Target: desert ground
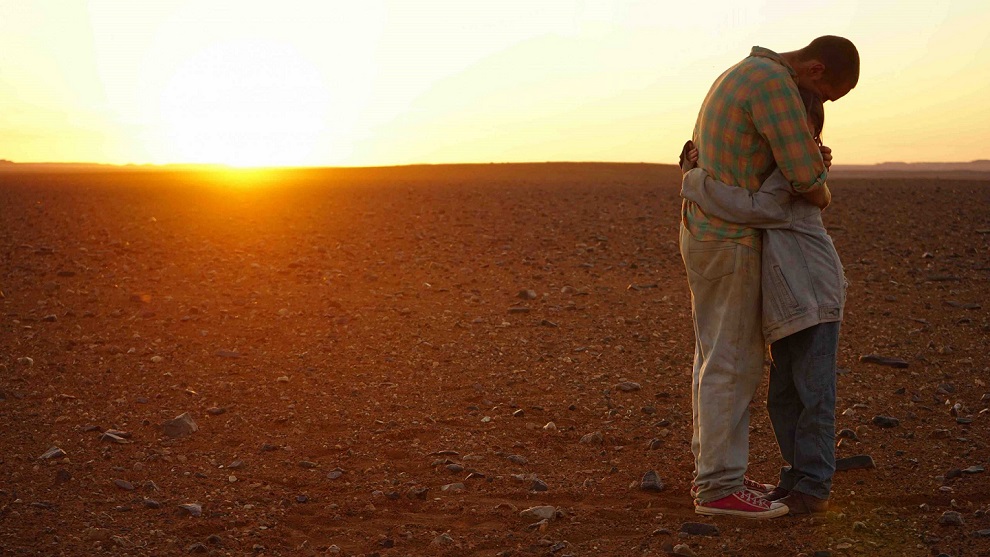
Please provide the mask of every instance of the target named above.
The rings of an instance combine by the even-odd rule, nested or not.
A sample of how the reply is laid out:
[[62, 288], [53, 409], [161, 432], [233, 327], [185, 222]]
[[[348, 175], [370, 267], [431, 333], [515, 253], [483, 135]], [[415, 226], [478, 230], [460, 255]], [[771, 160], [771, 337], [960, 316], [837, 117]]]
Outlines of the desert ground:
[[[0, 172], [0, 555], [284, 555], [599, 556], [681, 555], [786, 556], [987, 556], [990, 548], [990, 178], [836, 177], [825, 220], [844, 263], [849, 289], [839, 354], [838, 457], [869, 455], [875, 466], [836, 472], [830, 513], [823, 517], [754, 521], [696, 516], [688, 492], [692, 474], [690, 376], [693, 347], [689, 292], [677, 246], [679, 171], [670, 165], [526, 164], [234, 172], [109, 171]], [[752, 406], [750, 476], [773, 483], [781, 465], [760, 390]], [[902, 359], [907, 368], [871, 364], [867, 355]], [[647, 491], [641, 481], [653, 470], [663, 485]]]

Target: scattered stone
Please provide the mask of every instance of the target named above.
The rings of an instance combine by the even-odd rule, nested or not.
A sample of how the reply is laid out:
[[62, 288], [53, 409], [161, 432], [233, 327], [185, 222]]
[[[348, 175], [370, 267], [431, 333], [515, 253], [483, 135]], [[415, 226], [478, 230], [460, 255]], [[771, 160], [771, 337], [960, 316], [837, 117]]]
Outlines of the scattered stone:
[[202, 513], [202, 509], [201, 505], [194, 503], [187, 503], [185, 504], [180, 504], [179, 507], [182, 511], [188, 514], [193, 517], [199, 517]]
[[951, 437], [951, 432], [946, 429], [937, 429], [932, 431], [929, 437], [933, 439], [945, 439]]
[[441, 487], [441, 491], [447, 493], [454, 493], [461, 492], [466, 490], [465, 484], [458, 482], [444, 485]]
[[63, 458], [67, 456], [67, 454], [65, 451], [58, 447], [53, 446], [43, 453], [38, 459], [43, 460], [54, 460]]
[[118, 444], [128, 444], [132, 442], [119, 435], [108, 430], [108, 431], [102, 433], [99, 438], [101, 441], [113, 443]]
[[425, 500], [427, 496], [428, 488], [426, 487], [411, 487], [407, 492], [407, 497], [411, 499], [418, 499]]
[[525, 413], [523, 409], [519, 409], [515, 411], [514, 411], [512, 415], [514, 417], [524, 417]]
[[309, 499], [307, 495], [298, 495], [295, 499], [297, 503], [302, 504], [306, 504], [309, 500]]
[[633, 392], [641, 390], [641, 385], [638, 383], [630, 381], [625, 381], [616, 385], [615, 388], [616, 389], [623, 392]]
[[333, 480], [340, 478], [344, 474], [344, 470], [338, 467], [328, 473], [327, 476], [328, 479]]
[[194, 543], [187, 547], [187, 553], [209, 553], [209, 548], [202, 543], [196, 542], [198, 543]]
[[875, 462], [870, 455], [861, 454], [849, 457], [837, 459], [835, 463], [836, 471], [844, 471], [858, 469], [871, 469], [876, 468]]
[[531, 289], [519, 290], [518, 297], [525, 300], [533, 300], [537, 299], [538, 295], [536, 291]]
[[546, 431], [551, 432], [556, 432], [559, 430], [554, 422], [549, 422], [542, 428]]
[[224, 414], [226, 411], [226, 409], [222, 407], [211, 407], [206, 410], [206, 411], [209, 415], [216, 416]]
[[882, 356], [873, 354], [860, 356], [859, 361], [862, 363], [867, 363], [898, 368], [905, 368], [909, 367], [909, 363], [902, 359]]
[[673, 554], [688, 557], [695, 557], [696, 553], [693, 552], [688, 545], [684, 544], [678, 544], [673, 547]]
[[192, 418], [188, 413], [183, 413], [172, 420], [168, 421], [163, 424], [163, 431], [168, 437], [179, 438], [188, 436], [197, 431], [198, 427]]
[[599, 432], [595, 432], [584, 435], [580, 440], [580, 443], [585, 444], [600, 444], [604, 442], [603, 435]]
[[849, 439], [854, 441], [858, 441], [859, 439], [855, 431], [847, 428], [846, 428], [839, 431], [835, 436], [841, 439]]
[[157, 500], [146, 498], [142, 502], [145, 507], [152, 509], [160, 509], [162, 505]]
[[133, 491], [135, 488], [133, 484], [127, 481], [120, 479], [113, 479], [113, 483], [119, 488], [126, 491]]
[[554, 328], [558, 328], [559, 326], [557, 323], [544, 319], [540, 321], [540, 325], [544, 327]]
[[30, 357], [21, 357], [17, 359], [17, 363], [26, 367], [30, 367], [34, 365], [34, 359]]
[[276, 445], [274, 445], [266, 442], [261, 445], [260, 450], [263, 452], [273, 452], [278, 450], [280, 448]]
[[962, 476], [963, 473], [961, 469], [957, 468], [954, 468], [945, 473], [944, 478], [947, 480], [954, 479]]
[[433, 545], [442, 546], [446, 546], [454, 544], [453, 538], [447, 533], [443, 533], [436, 537], [432, 542]]
[[681, 525], [681, 527], [679, 531], [688, 535], [707, 536], [719, 536], [720, 534], [718, 527], [712, 524], [693, 522], [686, 522]]
[[548, 491], [548, 487], [546, 483], [539, 479], [534, 479], [530, 487], [530, 491], [537, 492], [544, 492]]
[[640, 483], [640, 489], [644, 491], [658, 492], [662, 491], [664, 487], [658, 475], [654, 470], [649, 470], [643, 477]]
[[938, 520], [938, 523], [945, 526], [963, 526], [963, 519], [961, 513], [954, 511], [945, 511]]
[[511, 462], [518, 465], [524, 465], [528, 464], [528, 459], [521, 455], [510, 455], [506, 458]]
[[961, 470], [962, 473], [969, 474], [975, 474], [984, 472], [985, 468], [982, 466], [975, 465]]
[[245, 467], [245, 463], [243, 461], [239, 460], [235, 460], [228, 465], [227, 468], [237, 470]]
[[648, 450], [657, 450], [663, 447], [663, 440], [659, 438], [653, 438], [647, 446]]
[[445, 466], [446, 470], [451, 473], [460, 473], [464, 471], [464, 466], [456, 463], [452, 463]]
[[213, 545], [222, 545], [222, 541], [221, 537], [215, 534], [213, 534], [207, 538], [207, 542]]
[[314, 469], [318, 467], [318, 464], [314, 462], [310, 461], [307, 461], [303, 460], [305, 461], [301, 461], [297, 464], [302, 468], [309, 469]]
[[70, 472], [65, 469], [59, 469], [56, 473], [55, 479], [56, 483], [65, 483], [71, 480], [72, 477]]
[[881, 428], [891, 428], [899, 426], [899, 420], [895, 418], [887, 416], [880, 415], [873, 417], [872, 423], [877, 426]]
[[522, 306], [513, 306], [508, 309], [508, 314], [524, 314], [530, 312], [530, 308]]
[[982, 529], [984, 530], [979, 530], [974, 533], [978, 537], [990, 537], [990, 529]]
[[520, 512], [520, 517], [525, 518], [544, 520], [553, 520], [556, 516], [557, 511], [555, 506], [534, 506]]

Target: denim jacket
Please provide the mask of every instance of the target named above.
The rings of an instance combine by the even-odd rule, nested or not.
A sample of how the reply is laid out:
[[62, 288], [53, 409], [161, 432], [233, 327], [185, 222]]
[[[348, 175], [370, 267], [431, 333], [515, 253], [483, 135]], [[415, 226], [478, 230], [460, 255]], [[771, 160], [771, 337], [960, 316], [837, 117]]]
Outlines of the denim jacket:
[[841, 263], [831, 238], [826, 232], [819, 209], [813, 204], [794, 194], [789, 183], [778, 169], [754, 192], [713, 180], [703, 169], [693, 169], [683, 176], [681, 196], [698, 204], [703, 212], [721, 219], [764, 230], [762, 254], [763, 331], [768, 344], [819, 323], [841, 321], [847, 286]]

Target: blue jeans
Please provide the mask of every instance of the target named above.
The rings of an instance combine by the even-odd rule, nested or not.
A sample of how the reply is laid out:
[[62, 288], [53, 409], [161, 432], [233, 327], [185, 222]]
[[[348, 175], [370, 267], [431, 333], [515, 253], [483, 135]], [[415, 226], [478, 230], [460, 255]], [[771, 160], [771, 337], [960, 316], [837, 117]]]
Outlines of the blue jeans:
[[835, 442], [836, 361], [840, 322], [829, 322], [812, 326], [774, 342], [770, 348], [772, 358], [767, 405], [769, 415], [782, 456], [787, 465], [781, 468], [779, 487], [824, 499], [829, 497], [835, 466]]

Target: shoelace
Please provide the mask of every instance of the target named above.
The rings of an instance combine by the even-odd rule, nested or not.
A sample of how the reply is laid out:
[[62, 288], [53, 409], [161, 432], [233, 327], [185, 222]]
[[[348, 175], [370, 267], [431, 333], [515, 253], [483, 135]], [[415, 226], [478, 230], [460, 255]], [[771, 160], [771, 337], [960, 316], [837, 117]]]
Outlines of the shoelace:
[[736, 494], [738, 498], [745, 502], [762, 508], [769, 509], [771, 503], [759, 495], [749, 490], [744, 490]]

